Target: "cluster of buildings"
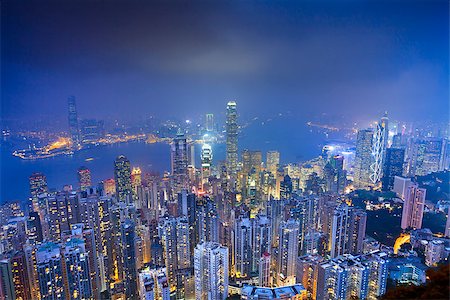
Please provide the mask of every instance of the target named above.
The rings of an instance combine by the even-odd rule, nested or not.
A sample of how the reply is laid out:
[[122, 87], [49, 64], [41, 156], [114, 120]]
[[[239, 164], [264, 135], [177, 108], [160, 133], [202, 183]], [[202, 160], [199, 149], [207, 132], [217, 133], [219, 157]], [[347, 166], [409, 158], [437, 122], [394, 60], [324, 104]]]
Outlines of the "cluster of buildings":
[[[366, 235], [367, 214], [364, 209], [354, 207], [345, 194], [351, 182], [346, 170], [344, 155], [327, 153], [305, 163], [281, 165], [279, 151], [268, 152], [264, 163], [261, 151], [245, 150], [238, 152], [239, 131], [237, 105], [232, 101], [227, 104], [226, 135], [226, 161], [213, 165], [213, 147], [205, 140], [201, 153], [201, 167], [196, 167], [193, 148], [183, 131], [179, 130], [171, 145], [171, 171], [161, 175], [143, 172], [138, 168], [132, 168], [129, 159], [121, 154], [114, 162], [114, 177], [94, 185], [89, 169], [82, 167], [78, 170], [78, 188], [67, 186], [59, 191], [49, 190], [45, 175], [38, 172], [30, 176], [30, 202], [25, 212], [17, 205], [5, 205], [0, 242], [0, 298], [5, 299], [212, 299], [224, 299], [235, 294], [245, 299], [375, 299], [385, 293], [390, 270], [403, 280], [403, 273], [389, 265], [393, 250], [375, 243]], [[397, 176], [404, 176], [402, 148], [388, 147], [388, 120], [385, 116], [375, 129], [358, 131], [353, 183], [357, 188], [398, 188]], [[404, 228], [421, 229], [425, 192], [412, 182], [403, 188], [404, 206], [402, 224]], [[427, 265], [436, 265], [445, 255], [446, 241], [439, 240], [419, 238], [417, 243], [426, 247]], [[412, 150], [415, 156], [411, 169], [416, 175], [426, 165], [430, 172], [434, 170], [427, 151]], [[73, 139], [77, 139], [76, 110], [69, 100], [69, 123]], [[205, 129], [211, 132], [215, 127], [212, 115], [207, 115]], [[439, 160], [436, 170], [443, 168]], [[403, 138], [397, 138], [400, 147]]]

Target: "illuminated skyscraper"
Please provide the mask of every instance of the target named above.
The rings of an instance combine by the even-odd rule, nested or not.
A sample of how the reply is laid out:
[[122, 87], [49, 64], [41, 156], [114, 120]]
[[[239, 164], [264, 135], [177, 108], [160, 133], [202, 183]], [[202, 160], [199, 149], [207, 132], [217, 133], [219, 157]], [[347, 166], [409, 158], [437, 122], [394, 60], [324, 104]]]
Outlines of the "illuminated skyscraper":
[[238, 132], [237, 117], [236, 102], [230, 101], [227, 105], [226, 133], [226, 155], [227, 171], [229, 175], [230, 175], [232, 179], [236, 180], [238, 163]]
[[76, 101], [74, 96], [70, 96], [68, 99], [68, 116], [69, 130], [71, 137], [73, 145], [76, 147], [79, 145], [80, 141], [80, 134], [78, 120], [77, 110], [76, 105]]
[[371, 173], [370, 178], [372, 184], [377, 184], [380, 182], [382, 175], [384, 159], [385, 159], [387, 145], [388, 139], [388, 123], [387, 112], [376, 126], [373, 137], [372, 148], [372, 162], [370, 166]]
[[2, 286], [1, 285], [0, 292], [0, 297], [1, 299], [10, 300], [15, 300], [16, 298], [13, 278], [12, 271], [11, 263], [10, 260], [6, 259], [2, 259], [1, 261], [0, 259], [0, 282]]
[[[140, 168], [138, 167], [136, 167], [132, 169], [131, 174], [131, 183], [132, 187], [133, 201], [136, 203], [138, 199], [138, 189], [141, 187], [142, 183], [142, 173]], [[140, 204], [136, 204], [137, 208], [140, 208]]]
[[405, 196], [405, 200], [403, 206], [401, 224], [402, 229], [410, 228], [419, 229], [422, 227], [422, 223], [425, 201], [426, 193], [426, 189], [422, 188], [419, 188], [417, 184], [410, 184], [408, 188]]
[[258, 285], [262, 287], [271, 287], [272, 283], [271, 272], [271, 256], [269, 253], [265, 252], [260, 259], [259, 264], [259, 270]]
[[224, 247], [217, 243], [209, 242], [201, 243], [197, 245], [194, 251], [194, 266], [195, 288], [195, 300], [225, 300], [228, 296], [228, 279], [229, 275], [228, 258], [228, 248]]
[[147, 300], [170, 300], [170, 289], [165, 268], [153, 268], [147, 267], [139, 271], [138, 277], [139, 281], [139, 293], [140, 299]]
[[412, 145], [412, 156], [410, 160], [409, 175], [412, 176], [421, 176], [426, 175], [433, 172], [442, 171], [444, 168], [444, 163], [446, 144], [446, 140], [438, 138], [428, 138], [414, 141]]
[[115, 195], [116, 193], [116, 189], [115, 180], [112, 178], [111, 178], [103, 181], [103, 187], [105, 196], [106, 195]]
[[330, 192], [338, 193], [343, 193], [346, 185], [346, 174], [343, 168], [344, 164], [344, 156], [340, 155], [333, 155], [329, 160], [324, 169], [324, 173], [326, 181], [326, 190]]
[[91, 175], [90, 170], [84, 166], [79, 168], [77, 173], [78, 175], [78, 180], [81, 191], [85, 191], [88, 188], [92, 186]]
[[37, 275], [39, 284], [40, 297], [42, 300], [65, 299], [63, 271], [62, 259], [60, 251], [60, 246], [51, 242], [48, 242], [38, 247], [36, 254]]
[[203, 144], [201, 154], [201, 159], [202, 167], [201, 165], [202, 184], [203, 184], [207, 183], [209, 178], [211, 175], [211, 168], [213, 155], [212, 151], [212, 147], [208, 144]]
[[370, 178], [371, 172], [371, 167], [373, 160], [372, 152], [373, 138], [374, 134], [372, 130], [368, 129], [358, 130], [356, 145], [355, 163], [354, 170], [354, 184], [355, 188], [367, 188], [373, 184]]
[[395, 176], [402, 176], [403, 172], [403, 166], [404, 162], [405, 150], [398, 148], [386, 148], [386, 153], [383, 170], [382, 185], [382, 189], [385, 191], [392, 190], [394, 186], [394, 182]]
[[280, 163], [280, 153], [277, 151], [268, 151], [266, 155], [266, 170], [270, 172], [275, 176]]
[[172, 174], [174, 182], [174, 189], [175, 193], [181, 192], [181, 190], [188, 187], [188, 147], [186, 138], [184, 132], [179, 128], [176, 136], [173, 140], [171, 146], [171, 156]]
[[251, 222], [249, 218], [242, 218], [235, 221], [235, 231], [234, 250], [233, 252], [234, 256], [234, 263], [235, 273], [237, 278], [246, 278], [250, 276], [252, 264], [252, 226]]
[[276, 267], [278, 277], [277, 282], [278, 286], [293, 284], [295, 283], [296, 269], [298, 255], [299, 237], [299, 229], [300, 225], [299, 222], [292, 219], [287, 221], [280, 224], [279, 239], [278, 255], [276, 263], [277, 263], [277, 269]]
[[214, 131], [214, 115], [210, 113], [208, 113], [207, 115], [206, 113], [206, 118], [205, 127], [208, 132]]
[[64, 263], [63, 265], [64, 269], [65, 278], [67, 278], [66, 289], [70, 299], [88, 299], [93, 297], [92, 286], [90, 277], [89, 262], [89, 252], [86, 251], [85, 244], [83, 240], [76, 237], [71, 237], [64, 245], [62, 251]]
[[132, 191], [130, 162], [125, 156], [121, 155], [116, 158], [114, 165], [114, 170], [116, 190], [116, 196], [119, 201], [127, 202], [127, 203], [131, 201]]
[[29, 178], [30, 191], [31, 197], [31, 210], [36, 211], [34, 212], [39, 212], [38, 196], [43, 193], [47, 193], [48, 191], [47, 180], [45, 175], [41, 173], [33, 173]]
[[128, 299], [135, 299], [137, 296], [137, 274], [136, 263], [135, 240], [135, 225], [133, 221], [129, 219], [126, 219], [121, 226], [121, 245], [123, 265], [124, 275], [125, 289], [125, 293]]
[[445, 236], [449, 238], [450, 238], [450, 209], [448, 209], [447, 212], [447, 217], [445, 231]]

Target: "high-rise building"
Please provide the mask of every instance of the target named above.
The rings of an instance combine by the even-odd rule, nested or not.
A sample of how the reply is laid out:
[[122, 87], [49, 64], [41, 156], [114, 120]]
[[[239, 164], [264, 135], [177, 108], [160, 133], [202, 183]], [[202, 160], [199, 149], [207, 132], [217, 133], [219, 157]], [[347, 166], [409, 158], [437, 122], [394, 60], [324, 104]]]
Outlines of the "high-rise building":
[[279, 167], [280, 161], [280, 153], [277, 151], [268, 151], [266, 155], [266, 170], [270, 172], [275, 176]]
[[1, 286], [0, 291], [0, 297], [1, 299], [10, 300], [15, 300], [16, 298], [13, 278], [12, 271], [11, 263], [10, 260], [6, 259], [2, 259], [1, 261], [0, 259], [0, 282]]
[[445, 236], [449, 238], [450, 238], [450, 209], [448, 209], [447, 212], [447, 217], [445, 231]]
[[165, 268], [154, 268], [146, 267], [140, 270], [138, 275], [139, 283], [139, 293], [140, 299], [147, 300], [170, 300], [170, 289]]
[[371, 166], [373, 162], [372, 150], [373, 144], [373, 140], [374, 132], [370, 129], [358, 130], [356, 145], [355, 161], [354, 170], [354, 184], [355, 188], [367, 188], [373, 184], [370, 177], [371, 173]]
[[271, 270], [271, 255], [265, 251], [259, 261], [259, 268], [258, 285], [262, 287], [271, 287], [272, 283]]
[[60, 246], [52, 242], [48, 242], [39, 246], [36, 252], [36, 261], [38, 282], [39, 282], [40, 299], [45, 300], [62, 299], [66, 298], [64, 287], [64, 283], [62, 259], [60, 251]]
[[330, 192], [339, 193], [337, 194], [343, 193], [346, 185], [346, 173], [343, 167], [344, 165], [344, 156], [340, 155], [333, 155], [329, 160], [324, 169], [324, 173], [326, 181], [326, 190]]
[[235, 227], [234, 234], [235, 234], [233, 254], [234, 256], [234, 273], [237, 278], [245, 278], [249, 277], [252, 269], [252, 226], [251, 222], [249, 218], [242, 218], [235, 221]]
[[100, 139], [104, 137], [105, 133], [104, 128], [104, 123], [105, 122], [94, 119], [85, 119], [80, 122], [80, 142], [83, 144], [94, 144], [98, 143]]
[[410, 228], [419, 229], [422, 227], [422, 223], [425, 201], [426, 193], [426, 189], [418, 187], [418, 184], [411, 184], [408, 188], [406, 194], [402, 212], [401, 227], [403, 229]]
[[274, 300], [283, 299], [288, 300], [305, 299], [306, 291], [301, 284], [297, 284], [280, 287], [276, 287], [270, 288], [251, 286], [253, 285], [247, 285], [242, 288], [242, 292], [241, 299], [248, 300], [259, 300], [257, 299]]
[[70, 237], [62, 249], [63, 263], [64, 272], [63, 273], [66, 279], [65, 286], [66, 292], [70, 300], [71, 299], [88, 299], [93, 297], [92, 285], [90, 276], [89, 263], [89, 252], [86, 251], [85, 243], [82, 239], [75, 237]]
[[236, 102], [230, 101], [227, 105], [226, 131], [226, 157], [227, 171], [230, 176], [234, 181], [236, 180], [238, 164], [238, 132], [237, 117]]
[[210, 113], [209, 112], [206, 116], [205, 128], [207, 132], [211, 132], [214, 131], [214, 115]]
[[80, 142], [80, 134], [78, 120], [77, 110], [75, 97], [71, 95], [68, 99], [68, 116], [69, 130], [72, 141], [74, 147], [78, 146]]
[[440, 262], [444, 255], [445, 245], [443, 240], [431, 240], [433, 241], [429, 241], [425, 248], [425, 264], [430, 267], [435, 266], [436, 266], [438, 262]]
[[137, 273], [136, 262], [135, 239], [135, 225], [133, 221], [128, 219], [123, 222], [121, 229], [121, 244], [123, 265], [124, 275], [125, 288], [125, 292], [127, 299], [133, 299], [137, 298]]
[[412, 153], [410, 161], [409, 174], [411, 176], [421, 176], [426, 175], [433, 172], [441, 171], [444, 169], [444, 165], [446, 145], [446, 140], [439, 138], [428, 138], [414, 141], [412, 145]]
[[383, 170], [382, 187], [384, 191], [392, 190], [394, 186], [394, 182], [395, 176], [402, 176], [403, 172], [403, 166], [404, 162], [405, 150], [400, 148], [386, 148], [386, 153]]
[[211, 175], [212, 158], [213, 158], [212, 148], [208, 143], [207, 145], [206, 143], [202, 145], [201, 154], [201, 169], [202, 181], [202, 185], [208, 182]]
[[92, 186], [91, 175], [90, 170], [87, 168], [83, 166], [79, 168], [77, 174], [78, 174], [78, 178], [79, 186], [81, 191], [84, 191], [88, 188]]
[[115, 179], [114, 177], [116, 188], [116, 196], [118, 201], [127, 202], [128, 204], [131, 200], [132, 192], [131, 173], [130, 162], [124, 155], [119, 155], [116, 159], [114, 163], [114, 171]]
[[138, 201], [138, 192], [142, 185], [142, 172], [140, 168], [138, 167], [133, 167], [133, 168], [131, 172], [131, 180], [132, 190], [133, 200], [136, 205], [137, 208], [141, 208], [141, 206], [139, 202]]
[[194, 251], [194, 266], [195, 288], [195, 300], [225, 300], [228, 296], [228, 279], [229, 275], [228, 258], [228, 248], [224, 247], [217, 243], [211, 242], [204, 243], [201, 243], [197, 245]]
[[277, 282], [278, 286], [293, 284], [295, 283], [296, 269], [298, 253], [299, 239], [299, 229], [300, 225], [298, 221], [290, 219], [285, 222], [281, 222], [280, 226], [279, 237], [278, 256], [276, 262], [277, 268], [276, 268], [278, 277]]
[[45, 175], [41, 173], [33, 173], [29, 178], [30, 193], [31, 197], [31, 201], [30, 210], [37, 212], [39, 212], [39, 208], [38, 197], [40, 194], [47, 193], [48, 189], [47, 180]]
[[116, 187], [115, 180], [112, 178], [111, 178], [103, 181], [103, 186], [104, 194], [107, 195], [115, 195], [116, 193]]
[[375, 185], [379, 183], [382, 177], [383, 167], [386, 151], [388, 139], [388, 133], [389, 131], [388, 126], [388, 122], [387, 113], [385, 113], [384, 117], [382, 117], [380, 122], [376, 126], [373, 137], [372, 148], [372, 158], [373, 156], [372, 162], [370, 166], [370, 170], [371, 172], [370, 177], [371, 183]]
[[188, 160], [189, 162], [188, 153], [188, 149], [187, 140], [183, 131], [179, 128], [177, 135], [173, 140], [171, 146], [171, 156], [172, 174], [174, 182], [174, 189], [176, 193], [188, 187]]
[[23, 251], [18, 251], [13, 253], [10, 258], [12, 277], [14, 285], [15, 295], [16, 299], [27, 300], [32, 300], [30, 286], [30, 281], [25, 254]]
[[395, 192], [397, 196], [404, 200], [406, 196], [407, 191], [409, 186], [412, 183], [411, 178], [407, 178], [399, 176], [394, 176], [393, 192]]

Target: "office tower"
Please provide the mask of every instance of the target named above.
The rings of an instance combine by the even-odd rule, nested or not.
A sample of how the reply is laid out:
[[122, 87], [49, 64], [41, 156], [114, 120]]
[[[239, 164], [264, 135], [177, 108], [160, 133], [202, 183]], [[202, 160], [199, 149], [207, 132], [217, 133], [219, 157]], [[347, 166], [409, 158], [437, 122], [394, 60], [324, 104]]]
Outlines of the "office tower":
[[237, 117], [236, 102], [230, 101], [227, 105], [226, 128], [226, 163], [228, 173], [232, 179], [232, 182], [236, 180], [237, 173], [238, 159], [238, 132]]
[[370, 172], [371, 170], [370, 179], [373, 184], [377, 184], [380, 182], [382, 175], [384, 160], [385, 158], [388, 139], [388, 132], [389, 134], [387, 113], [385, 113], [384, 117], [382, 117], [380, 122], [376, 126], [373, 136], [372, 151], [372, 157], [373, 155], [372, 163], [370, 166]]
[[31, 197], [30, 209], [36, 212], [40, 211], [39, 210], [38, 197], [40, 194], [47, 193], [48, 189], [46, 177], [44, 174], [40, 173], [33, 173], [29, 178], [30, 193]]
[[130, 162], [125, 156], [121, 155], [116, 158], [114, 165], [114, 171], [115, 179], [114, 177], [116, 188], [116, 196], [118, 201], [129, 203], [131, 200], [130, 198], [132, 194], [131, 173]]
[[100, 139], [104, 138], [105, 134], [104, 126], [104, 122], [94, 119], [85, 119], [80, 122], [80, 142], [83, 144], [94, 144], [98, 143]]
[[403, 205], [401, 224], [402, 229], [410, 228], [419, 229], [422, 227], [422, 223], [425, 201], [426, 193], [426, 189], [417, 187], [419, 185], [413, 183], [408, 187]]
[[356, 254], [360, 254], [363, 252], [363, 248], [365, 236], [367, 219], [367, 213], [362, 209], [358, 209], [352, 207], [350, 211], [350, 216], [348, 249], [349, 253], [356, 255]]
[[88, 299], [93, 297], [93, 294], [89, 266], [89, 254], [86, 250], [84, 241], [76, 237], [72, 237], [67, 240], [62, 250], [63, 262], [63, 273], [66, 281], [65, 286], [67, 297], [69, 299]]
[[299, 240], [299, 229], [300, 225], [299, 222], [289, 218], [289, 220], [280, 224], [279, 238], [278, 255], [276, 263], [278, 268], [276, 268], [278, 277], [277, 282], [278, 286], [293, 284], [295, 283], [296, 267], [297, 263]]
[[170, 300], [170, 289], [165, 268], [154, 268], [146, 267], [143, 269], [139, 270], [138, 278], [139, 292], [139, 299], [148, 300]]
[[212, 148], [208, 143], [207, 145], [206, 143], [202, 145], [201, 154], [201, 167], [202, 185], [208, 182], [211, 175], [211, 170], [213, 154], [212, 153]]
[[14, 285], [12, 273], [11, 262], [7, 259], [4, 259], [0, 260], [0, 282], [1, 286], [0, 291], [0, 297], [1, 299], [10, 300], [15, 300], [16, 298]]
[[77, 110], [76, 105], [76, 101], [74, 96], [70, 96], [68, 99], [68, 115], [69, 131], [72, 141], [73, 145], [75, 148], [79, 146], [80, 140], [80, 134], [78, 120]]
[[384, 162], [382, 182], [382, 188], [385, 192], [393, 189], [395, 176], [402, 176], [403, 172], [403, 166], [405, 153], [405, 149], [395, 148], [387, 148], [386, 151], [385, 162]]
[[174, 188], [176, 193], [180, 192], [184, 188], [188, 188], [188, 169], [187, 171], [188, 164], [187, 141], [184, 132], [179, 128], [176, 136], [173, 140], [171, 144], [171, 156], [172, 174], [174, 182]]
[[131, 172], [131, 181], [133, 200], [136, 205], [136, 208], [140, 209], [141, 207], [140, 203], [138, 201], [138, 190], [141, 188], [142, 184], [142, 172], [140, 168], [138, 167], [133, 167], [133, 168]]
[[255, 151], [243, 150], [242, 155], [242, 170], [241, 170], [243, 182], [241, 184], [244, 190], [243, 191], [244, 197], [255, 199], [260, 189], [260, 176], [262, 169], [261, 167], [262, 163], [262, 156], [261, 151]]
[[219, 236], [219, 216], [217, 210], [216, 204], [208, 197], [204, 197], [202, 198], [198, 198], [196, 202], [195, 213], [195, 220], [196, 234], [194, 238], [196, 243], [205, 242], [218, 242]]
[[37, 274], [39, 285], [40, 296], [41, 300], [45, 300], [62, 299], [66, 298], [64, 287], [63, 268], [60, 250], [60, 246], [50, 241], [39, 246], [36, 252], [36, 256]]
[[283, 215], [284, 205], [284, 201], [282, 200], [278, 200], [272, 199], [268, 201], [267, 206], [267, 216], [270, 218], [271, 222], [271, 233], [272, 247], [278, 247], [279, 242], [278, 235], [281, 222], [284, 221]]
[[333, 155], [329, 160], [324, 169], [324, 173], [326, 181], [326, 190], [330, 192], [338, 193], [339, 194], [343, 193], [346, 185], [346, 174], [343, 167], [344, 165], [344, 157], [341, 155]]
[[412, 153], [410, 163], [410, 176], [421, 176], [426, 175], [433, 172], [442, 171], [444, 168], [445, 152], [447, 141], [441, 138], [427, 138], [414, 141], [412, 145]]
[[77, 173], [78, 175], [78, 180], [79, 186], [81, 191], [85, 191], [88, 188], [92, 186], [91, 175], [90, 170], [84, 166], [79, 168]]
[[[317, 196], [311, 195], [304, 197], [295, 197], [293, 202], [291, 202], [291, 208], [289, 208], [290, 218], [297, 220], [300, 224], [299, 228], [300, 250], [301, 253], [305, 252], [312, 252], [314, 247], [312, 243], [307, 244], [305, 243], [307, 235], [315, 231], [317, 226], [318, 216], [318, 200]], [[309, 249], [307, 246], [313, 247]]]
[[103, 186], [104, 194], [107, 195], [115, 195], [116, 193], [116, 187], [115, 180], [112, 178], [111, 178], [103, 181]]
[[355, 161], [354, 170], [354, 184], [355, 188], [367, 188], [373, 184], [370, 177], [371, 173], [371, 166], [373, 162], [372, 150], [373, 142], [373, 138], [374, 134], [372, 130], [368, 129], [358, 130], [356, 145]]
[[266, 155], [266, 170], [274, 175], [276, 175], [277, 171], [279, 167], [280, 161], [280, 153], [277, 151], [268, 151]]
[[205, 128], [207, 132], [211, 132], [214, 131], [214, 115], [210, 113], [209, 112], [206, 116]]
[[58, 192], [56, 193], [48, 194], [45, 198], [46, 210], [45, 214], [46, 228], [48, 229], [44, 235], [44, 238], [59, 242], [61, 239], [61, 234], [66, 231], [70, 231], [70, 225], [78, 222], [78, 198], [76, 192]]
[[259, 260], [259, 268], [258, 285], [262, 287], [271, 287], [272, 283], [271, 270], [271, 255], [265, 251]]
[[9, 259], [11, 267], [11, 273], [14, 286], [15, 295], [16, 299], [28, 300], [32, 300], [31, 296], [30, 283], [30, 279], [28, 275], [28, 271], [27, 266], [26, 259], [25, 255], [23, 251], [17, 251], [10, 254]]
[[195, 288], [195, 300], [213, 300], [226, 299], [228, 296], [228, 279], [229, 275], [228, 260], [228, 248], [224, 247], [217, 243], [211, 242], [204, 243], [201, 243], [197, 245], [194, 251], [194, 266]]
[[39, 215], [39, 213], [34, 211], [29, 212], [29, 217], [27, 221], [26, 230], [27, 236], [30, 243], [30, 244], [35, 245], [43, 241], [43, 236], [42, 227]]
[[234, 232], [235, 236], [234, 241], [234, 247], [233, 251], [234, 259], [234, 269], [235, 277], [240, 278], [245, 278], [249, 277], [252, 270], [252, 226], [251, 222], [249, 218], [241, 218], [235, 221], [235, 228]]
[[123, 275], [125, 286], [125, 292], [127, 299], [133, 299], [137, 297], [137, 280], [136, 276], [137, 274], [136, 263], [135, 240], [135, 223], [130, 219], [126, 219], [121, 226], [121, 245], [123, 265], [124, 277]]

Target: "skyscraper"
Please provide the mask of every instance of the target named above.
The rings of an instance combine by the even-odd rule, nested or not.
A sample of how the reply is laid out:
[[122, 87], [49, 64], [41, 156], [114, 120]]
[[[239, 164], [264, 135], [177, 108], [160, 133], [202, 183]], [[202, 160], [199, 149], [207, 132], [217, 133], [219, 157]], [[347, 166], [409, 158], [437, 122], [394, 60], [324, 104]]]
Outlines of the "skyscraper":
[[36, 211], [34, 212], [39, 212], [38, 196], [43, 193], [47, 193], [48, 191], [47, 180], [45, 175], [41, 173], [37, 172], [38, 173], [33, 173], [29, 178], [30, 191], [31, 197], [31, 210]]
[[237, 278], [246, 278], [250, 276], [252, 260], [252, 227], [251, 222], [249, 218], [241, 218], [235, 221], [235, 229], [234, 252], [233, 250], [234, 258], [234, 262], [235, 274]]
[[128, 202], [132, 200], [130, 198], [132, 194], [131, 173], [130, 162], [124, 155], [119, 155], [116, 159], [114, 163], [114, 170], [116, 190], [116, 196], [118, 201]]
[[422, 227], [422, 223], [425, 201], [426, 193], [426, 189], [418, 187], [418, 184], [410, 184], [407, 190], [403, 206], [401, 224], [402, 229], [410, 228], [419, 229]]
[[77, 173], [78, 175], [78, 180], [80, 188], [81, 191], [85, 191], [88, 188], [92, 186], [91, 175], [90, 170], [87, 168], [83, 166], [79, 168]]
[[227, 105], [226, 131], [226, 155], [227, 171], [232, 179], [236, 180], [238, 161], [238, 132], [237, 117], [236, 102], [230, 101]]
[[89, 263], [89, 252], [86, 251], [85, 244], [83, 240], [76, 237], [71, 237], [64, 245], [62, 252], [63, 256], [64, 264], [63, 263], [65, 277], [67, 280], [67, 286], [65, 287], [70, 299], [88, 299], [93, 297], [92, 285], [90, 276]]
[[346, 173], [343, 168], [344, 164], [344, 156], [340, 155], [333, 155], [329, 160], [324, 169], [325, 176], [326, 182], [326, 190], [330, 192], [338, 193], [343, 193], [346, 185]]
[[63, 273], [63, 268], [60, 250], [60, 246], [52, 242], [48, 242], [39, 246], [36, 252], [37, 275], [39, 284], [40, 298], [43, 300], [64, 299], [65, 297]]
[[208, 182], [209, 178], [211, 175], [211, 168], [213, 155], [212, 151], [212, 147], [208, 144], [206, 144], [206, 143], [202, 145], [201, 156], [201, 166], [202, 184], [204, 184]]
[[372, 150], [372, 154], [373, 158], [370, 167], [371, 172], [370, 177], [372, 184], [377, 184], [380, 182], [382, 175], [384, 161], [386, 152], [388, 137], [388, 122], [387, 113], [383, 116], [380, 121], [376, 126], [373, 137]]
[[271, 287], [272, 283], [271, 272], [271, 256], [269, 253], [265, 252], [260, 259], [259, 264], [259, 268], [258, 285], [262, 287]]
[[409, 174], [411, 176], [421, 176], [426, 175], [433, 172], [442, 171], [444, 168], [444, 161], [446, 145], [446, 140], [439, 138], [427, 138], [414, 141], [412, 145], [412, 153], [410, 161]]
[[78, 147], [78, 146], [80, 142], [80, 134], [78, 120], [77, 110], [76, 105], [76, 101], [74, 96], [70, 96], [68, 99], [68, 115], [69, 131], [71, 136], [72, 142], [74, 147]]
[[126, 219], [121, 226], [121, 244], [123, 265], [125, 286], [125, 293], [128, 299], [135, 299], [137, 296], [137, 274], [136, 263], [135, 240], [135, 225], [133, 221], [129, 219]]
[[277, 269], [276, 267], [278, 277], [277, 282], [278, 286], [293, 284], [295, 283], [296, 269], [298, 253], [299, 239], [299, 229], [300, 225], [299, 222], [292, 219], [287, 221], [280, 224], [279, 239], [278, 255], [276, 263], [277, 263]]
[[394, 186], [394, 180], [395, 176], [402, 176], [403, 172], [403, 167], [405, 151], [404, 149], [396, 148], [386, 148], [386, 153], [383, 170], [382, 185], [382, 189], [385, 191], [392, 190]]
[[207, 115], [206, 113], [206, 118], [205, 127], [208, 132], [214, 131], [214, 115], [210, 113], [208, 113]]
[[165, 268], [153, 268], [147, 267], [139, 271], [139, 277], [138, 275], [139, 283], [139, 291], [140, 299], [151, 300], [158, 300], [156, 299], [165, 300], [170, 300], [170, 290], [168, 282]]
[[373, 184], [370, 178], [371, 172], [371, 167], [373, 160], [372, 152], [373, 138], [374, 134], [372, 130], [368, 129], [358, 130], [356, 145], [355, 161], [354, 172], [354, 184], [355, 188], [367, 188]]
[[280, 162], [280, 153], [277, 151], [268, 151], [266, 155], [266, 170], [270, 172], [275, 176], [276, 176], [277, 170], [279, 166]]
[[225, 300], [228, 296], [228, 278], [229, 274], [228, 259], [228, 248], [224, 247], [217, 243], [211, 242], [204, 243], [201, 243], [197, 245], [194, 251], [194, 266], [195, 288], [195, 300]]
[[188, 147], [186, 138], [184, 132], [179, 128], [176, 136], [173, 140], [171, 146], [171, 156], [172, 174], [174, 182], [174, 189], [175, 193], [181, 192], [181, 190], [187, 188], [188, 184], [188, 151]]
[[6, 259], [2, 259], [1, 261], [0, 259], [0, 282], [1, 286], [0, 291], [0, 297], [1, 299], [10, 300], [15, 300], [16, 298], [14, 284], [13, 280], [12, 269], [10, 260]]

